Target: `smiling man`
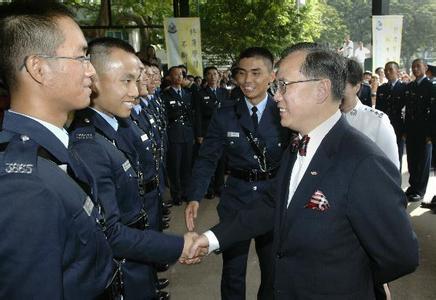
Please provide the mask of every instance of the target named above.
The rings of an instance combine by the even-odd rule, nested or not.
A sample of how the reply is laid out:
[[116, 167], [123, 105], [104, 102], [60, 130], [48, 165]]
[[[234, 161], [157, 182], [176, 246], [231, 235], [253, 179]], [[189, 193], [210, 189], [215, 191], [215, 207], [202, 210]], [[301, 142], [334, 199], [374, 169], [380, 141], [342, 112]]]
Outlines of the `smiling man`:
[[5, 113], [3, 129], [0, 133], [0, 227], [2, 231], [0, 250], [0, 299], [95, 299], [101, 296], [112, 276], [112, 253], [103, 232], [102, 217], [98, 211], [99, 204], [95, 192], [91, 193], [80, 183], [84, 180], [93, 181], [86, 169], [68, 148], [69, 140], [68, 134], [63, 128], [69, 113], [89, 105], [91, 78], [95, 72], [86, 55], [87, 44], [82, 32], [69, 11], [62, 5], [53, 1], [17, 1], [1, 8], [0, 15], [0, 73], [8, 87], [11, 100], [11, 109]]
[[343, 59], [337, 54], [308, 43], [295, 45], [286, 51], [280, 61], [276, 81], [272, 89], [279, 109], [282, 125], [298, 132], [302, 138], [300, 142], [293, 142], [283, 156], [274, 186], [268, 201], [257, 201], [249, 210], [235, 214], [231, 220], [225, 220], [200, 237], [191, 252], [200, 247], [209, 247], [209, 251], [219, 248], [224, 251], [240, 241], [274, 229], [273, 257], [273, 290], [262, 299], [287, 300], [291, 299], [348, 300], [352, 299], [375, 300], [373, 282], [379, 283], [388, 282], [414, 271], [418, 264], [418, 246], [405, 209], [406, 199], [400, 185], [400, 174], [395, 166], [371, 140], [350, 126], [340, 112], [339, 107], [345, 88], [346, 73]]
[[[266, 48], [254, 47], [245, 50], [241, 53], [238, 62], [238, 71], [237, 80], [245, 97], [233, 105], [221, 107], [212, 117], [193, 169], [193, 176], [188, 195], [190, 201], [185, 211], [185, 216], [188, 230], [193, 230], [200, 202], [207, 191], [210, 180], [214, 173], [218, 162], [223, 153], [226, 160], [230, 174], [223, 189], [217, 210], [221, 221], [230, 220], [239, 211], [243, 211], [255, 203], [260, 201], [270, 186], [275, 176], [282, 153], [287, 146], [289, 131], [280, 126], [279, 112], [273, 100], [267, 93], [268, 86], [274, 79], [272, 54]], [[245, 299], [245, 282], [248, 253], [251, 239], [248, 238], [223, 252], [223, 271], [221, 285], [221, 293], [222, 299]], [[269, 279], [272, 261], [271, 246], [272, 237], [271, 232], [255, 237], [256, 246], [261, 272], [261, 285], [259, 289], [259, 295], [264, 295], [266, 291], [272, 288]]]
[[95, 39], [89, 43], [89, 53], [96, 72], [92, 87], [91, 107], [77, 112], [71, 128], [72, 147], [90, 168], [97, 181], [97, 187], [102, 204], [102, 210], [106, 219], [106, 235], [121, 269], [124, 286], [123, 293], [124, 299], [152, 299], [156, 298], [155, 280], [151, 263], [172, 263], [181, 257], [184, 246], [187, 246], [193, 234], [187, 234], [185, 238], [163, 234], [149, 228], [146, 201], [150, 201], [145, 174], [138, 151], [137, 143], [145, 142], [145, 135], [138, 135], [127, 121], [138, 93], [137, 81], [140, 75], [140, 65], [132, 47], [127, 43], [121, 40], [106, 37]]

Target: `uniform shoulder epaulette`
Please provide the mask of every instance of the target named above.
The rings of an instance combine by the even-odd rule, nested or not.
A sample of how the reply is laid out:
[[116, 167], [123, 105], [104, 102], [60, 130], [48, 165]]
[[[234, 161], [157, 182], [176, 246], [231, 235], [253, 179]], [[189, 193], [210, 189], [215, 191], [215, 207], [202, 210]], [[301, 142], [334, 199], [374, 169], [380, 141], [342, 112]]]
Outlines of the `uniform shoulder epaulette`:
[[73, 128], [71, 128], [70, 141], [72, 142], [76, 142], [82, 140], [91, 140], [95, 138], [95, 127], [93, 126], [89, 116], [85, 115], [81, 115], [76, 117], [73, 124]]
[[376, 110], [370, 107], [365, 107], [364, 110], [372, 113], [376, 115], [377, 117], [382, 118], [384, 113], [378, 110]]
[[39, 145], [35, 142], [25, 135], [21, 135], [17, 134], [12, 137], [7, 144], [3, 153], [2, 161], [1, 159], [0, 164], [0, 176], [10, 174], [26, 174], [30, 175], [35, 171], [37, 164], [38, 153]]

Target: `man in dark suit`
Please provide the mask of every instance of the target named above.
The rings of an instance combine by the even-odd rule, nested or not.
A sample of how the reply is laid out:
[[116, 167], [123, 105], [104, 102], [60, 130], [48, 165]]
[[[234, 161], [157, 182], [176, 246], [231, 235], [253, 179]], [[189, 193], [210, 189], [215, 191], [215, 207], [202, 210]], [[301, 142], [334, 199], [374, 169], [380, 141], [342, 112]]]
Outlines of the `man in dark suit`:
[[87, 43], [78, 25], [72, 18], [72, 14], [61, 4], [44, 1], [15, 1], [7, 7], [3, 6], [0, 19], [0, 51], [2, 55], [0, 71], [8, 87], [11, 98], [11, 109], [5, 112], [3, 129], [0, 133], [0, 226], [2, 233], [0, 244], [0, 299], [107, 299], [102, 294], [112, 278], [112, 253], [104, 233], [104, 222], [92, 177], [88, 169], [68, 148], [69, 138], [63, 127], [72, 111], [89, 105], [91, 77], [96, 74], [86, 55]]
[[[208, 127], [211, 119], [216, 110], [222, 106], [230, 105], [229, 92], [225, 89], [218, 86], [219, 82], [219, 75], [218, 70], [215, 66], [205, 67], [204, 74], [207, 81], [207, 86], [201, 89], [196, 93], [194, 102], [195, 104], [195, 133], [197, 146], [200, 147], [203, 142], [204, 138], [207, 134]], [[215, 194], [220, 194], [222, 188], [224, 183], [224, 178], [225, 166], [224, 159], [219, 159], [215, 173], [211, 181], [206, 197], [210, 199], [214, 198]]]
[[405, 127], [406, 137], [406, 144], [408, 168], [410, 176], [409, 181], [410, 185], [406, 191], [409, 201], [415, 202], [423, 199], [426, 192], [428, 182], [430, 174], [432, 148], [431, 139], [431, 99], [435, 97], [432, 83], [426, 76], [427, 65], [423, 59], [415, 59], [412, 64], [412, 71], [416, 79], [407, 85], [405, 93], [406, 101]]
[[137, 149], [134, 145], [139, 137], [144, 143], [146, 134], [139, 136], [133, 130], [130, 123], [123, 119], [129, 117], [135, 99], [138, 95], [137, 82], [140, 73], [139, 62], [132, 47], [126, 42], [113, 38], [97, 38], [89, 43], [89, 52], [91, 60], [97, 71], [93, 79], [91, 106], [76, 113], [71, 129], [70, 137], [72, 141], [72, 147], [89, 166], [95, 176], [100, 197], [107, 221], [106, 233], [115, 257], [121, 265], [124, 286], [123, 291], [123, 299], [152, 299], [156, 297], [155, 278], [151, 263], [173, 263], [179, 258], [190, 241], [191, 235], [183, 237], [166, 235], [149, 228], [146, 211], [149, 192], [144, 177], [144, 171], [141, 167], [141, 160]]
[[172, 197], [173, 204], [180, 205], [182, 200], [186, 200], [187, 194], [186, 189], [191, 177], [193, 148], [194, 139], [193, 120], [193, 116], [192, 111], [193, 107], [192, 94], [189, 90], [182, 88], [183, 75], [181, 67], [171, 67], [168, 72], [171, 83], [171, 85], [164, 90], [161, 95], [165, 107], [167, 118], [168, 154], [167, 152], [167, 167], [171, 197]]
[[360, 85], [360, 88], [357, 94], [359, 99], [362, 103], [363, 104], [367, 106], [372, 107], [371, 93], [371, 89], [370, 85], [364, 82], [363, 81]]
[[377, 88], [376, 103], [376, 108], [386, 113], [387, 114], [394, 129], [397, 141], [400, 164], [400, 171], [401, 167], [404, 144], [404, 116], [403, 109], [405, 105], [405, 96], [406, 84], [399, 80], [399, 64], [393, 61], [391, 61], [385, 64], [385, 72], [388, 82], [381, 85]]
[[[199, 204], [205, 194], [218, 161], [224, 153], [228, 167], [230, 173], [223, 190], [217, 210], [221, 221], [230, 220], [239, 210], [243, 211], [260, 200], [269, 189], [276, 174], [283, 151], [286, 147], [290, 131], [281, 127], [279, 113], [274, 101], [267, 93], [268, 86], [274, 79], [272, 54], [265, 48], [253, 47], [245, 50], [241, 53], [238, 62], [238, 83], [244, 95], [240, 101], [233, 105], [220, 108], [213, 116], [193, 169], [193, 179], [190, 185], [189, 194], [189, 203], [185, 211], [186, 223], [189, 230], [193, 230]], [[223, 271], [221, 285], [221, 293], [222, 299], [245, 299], [245, 283], [247, 260], [251, 239], [248, 238], [223, 252]], [[270, 285], [269, 276], [271, 272], [271, 248], [272, 234], [255, 236], [256, 247], [261, 271], [261, 285], [259, 289], [259, 295], [263, 295]]]
[[400, 175], [395, 166], [372, 141], [350, 126], [341, 115], [338, 109], [343, 94], [346, 76], [343, 60], [335, 53], [315, 47], [310, 44], [297, 44], [286, 51], [280, 61], [275, 84], [273, 88], [280, 112], [281, 124], [298, 132], [301, 137], [300, 141], [294, 140], [282, 160], [275, 188], [269, 197], [257, 202], [250, 210], [242, 211], [230, 221], [220, 223], [198, 239], [191, 250], [191, 254], [202, 247], [225, 250], [237, 241], [274, 229], [274, 288], [265, 299], [321, 299], [325, 300], [366, 299], [375, 299], [373, 282], [388, 282], [415, 270], [418, 264], [418, 244], [405, 209], [407, 201], [399, 183]]

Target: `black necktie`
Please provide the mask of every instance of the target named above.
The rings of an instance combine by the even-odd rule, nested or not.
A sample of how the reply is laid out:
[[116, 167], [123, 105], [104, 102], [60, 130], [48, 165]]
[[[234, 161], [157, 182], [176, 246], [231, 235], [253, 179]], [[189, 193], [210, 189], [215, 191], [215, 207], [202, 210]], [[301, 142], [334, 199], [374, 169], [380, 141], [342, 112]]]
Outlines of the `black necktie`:
[[303, 136], [301, 140], [299, 137], [299, 135], [296, 135], [292, 138], [291, 143], [291, 151], [294, 152], [299, 152], [300, 156], [306, 156], [308, 142], [309, 142], [310, 139], [311, 138], [306, 135]]
[[252, 119], [254, 130], [257, 131], [258, 127], [258, 119], [257, 112], [258, 110], [256, 106], [253, 106], [251, 109], [252, 113], [251, 117]]

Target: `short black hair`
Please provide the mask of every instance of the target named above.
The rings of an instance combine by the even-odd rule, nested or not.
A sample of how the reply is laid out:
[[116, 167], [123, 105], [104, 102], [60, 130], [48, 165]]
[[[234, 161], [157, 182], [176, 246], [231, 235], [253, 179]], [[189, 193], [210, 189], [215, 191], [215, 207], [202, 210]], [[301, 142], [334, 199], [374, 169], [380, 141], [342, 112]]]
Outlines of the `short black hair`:
[[427, 65], [426, 61], [422, 58], [417, 58], [413, 60], [412, 65], [419, 62], [427, 66]]
[[331, 83], [331, 90], [334, 100], [339, 101], [343, 98], [345, 88], [346, 76], [345, 60], [338, 54], [332, 51], [319, 46], [313, 43], [298, 43], [286, 49], [280, 60], [281, 61], [291, 54], [300, 51], [307, 53], [305, 59], [301, 66], [300, 71], [306, 78], [312, 78], [329, 79]]
[[359, 84], [363, 81], [363, 71], [360, 64], [356, 61], [352, 59], [347, 59], [346, 65], [347, 69], [347, 77], [346, 82], [352, 85], [353, 86], [355, 86]]
[[267, 66], [270, 71], [272, 71], [274, 63], [274, 57], [272, 53], [267, 49], [263, 47], [249, 47], [251, 48], [247, 48], [241, 52], [238, 58], [238, 64], [242, 59], [246, 58], [259, 57], [263, 59], [266, 63]]
[[381, 70], [385, 71], [384, 70], [384, 68], [382, 67], [377, 67], [374, 72], [377, 73]]
[[209, 71], [212, 70], [216, 70], [218, 73], [218, 70], [216, 66], [209, 66], [205, 68], [203, 72], [204, 77], [206, 77]]
[[168, 75], [170, 75], [173, 70], [177, 69], [181, 69], [180, 66], [173, 66], [169, 68], [167, 74]]
[[1, 6], [0, 17], [0, 51], [1, 55], [0, 66], [0, 73], [9, 90], [17, 85], [17, 74], [24, 65], [28, 56], [38, 54], [51, 55], [55, 55], [56, 50], [64, 41], [64, 37], [58, 26], [58, 19], [62, 17], [74, 18], [73, 13], [65, 6], [53, 0], [17, 0], [9, 4]]
[[88, 44], [88, 53], [91, 58], [91, 62], [98, 72], [103, 69], [111, 53], [115, 49], [119, 49], [131, 54], [135, 55], [135, 51], [133, 47], [128, 43], [120, 39], [111, 37], [100, 37], [90, 41]]
[[386, 68], [390, 65], [394, 65], [398, 70], [400, 68], [398, 63], [394, 61], [390, 61], [385, 64], [385, 68]]

